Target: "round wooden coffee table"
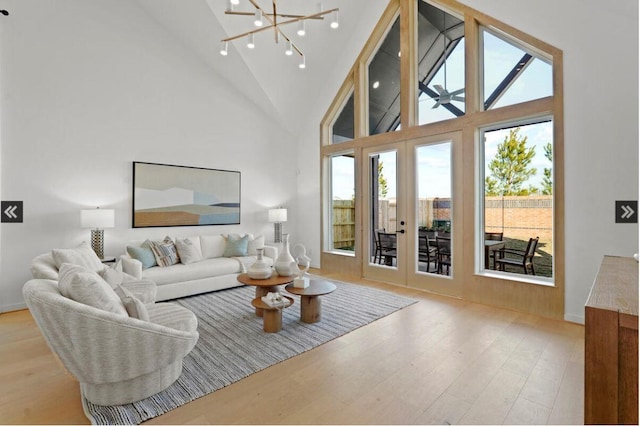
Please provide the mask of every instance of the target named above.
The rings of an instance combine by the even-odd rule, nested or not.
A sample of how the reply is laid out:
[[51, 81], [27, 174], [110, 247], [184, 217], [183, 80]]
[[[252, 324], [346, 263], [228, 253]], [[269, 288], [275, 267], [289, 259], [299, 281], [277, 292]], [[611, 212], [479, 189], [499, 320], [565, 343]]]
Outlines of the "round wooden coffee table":
[[263, 330], [268, 333], [275, 333], [280, 331], [282, 327], [282, 309], [289, 307], [294, 303], [293, 299], [287, 296], [282, 297], [290, 302], [288, 305], [283, 307], [271, 307], [262, 301], [261, 297], [258, 297], [252, 300], [252, 305], [257, 309], [263, 310]]
[[337, 287], [332, 283], [328, 281], [311, 279], [308, 287], [304, 288], [300, 288], [296, 287], [292, 284], [288, 284], [284, 289], [289, 293], [301, 296], [300, 318], [302, 322], [309, 323], [315, 323], [321, 321], [321, 301], [319, 296], [333, 292]]
[[[245, 273], [238, 275], [237, 279], [240, 283], [256, 287], [255, 293], [255, 297], [259, 299], [263, 296], [270, 292], [278, 292], [278, 286], [291, 283], [295, 277], [293, 276], [280, 276], [275, 273], [268, 279], [256, 279], [250, 278], [248, 274]], [[263, 315], [263, 309], [256, 307], [255, 311], [257, 316], [262, 317]]]

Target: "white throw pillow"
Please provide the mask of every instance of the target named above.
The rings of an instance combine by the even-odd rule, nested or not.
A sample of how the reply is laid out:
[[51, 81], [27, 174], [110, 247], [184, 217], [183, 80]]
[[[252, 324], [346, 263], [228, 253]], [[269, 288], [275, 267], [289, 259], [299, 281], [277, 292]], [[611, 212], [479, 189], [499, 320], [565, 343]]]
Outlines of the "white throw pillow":
[[201, 248], [200, 237], [188, 237], [190, 238], [180, 239], [176, 238], [175, 243], [180, 259], [181, 263], [186, 264], [197, 262], [203, 260], [203, 256]]
[[226, 241], [224, 237], [220, 235], [200, 235], [201, 247], [202, 255], [204, 259], [217, 258], [222, 257], [225, 249]]
[[119, 286], [115, 290], [116, 293], [120, 298], [124, 306], [129, 317], [139, 319], [145, 321], [149, 321], [149, 316], [148, 311], [146, 307], [142, 301], [133, 295], [130, 291], [123, 287]]
[[264, 248], [265, 242], [265, 237], [261, 235], [249, 240], [248, 247], [248, 255], [257, 255], [257, 253], [256, 249]]
[[104, 266], [98, 257], [88, 243], [84, 242], [77, 247], [68, 249], [56, 249], [52, 250], [52, 255], [55, 263], [59, 271], [63, 263], [81, 266], [95, 272], [102, 270]]
[[58, 287], [62, 295], [77, 302], [82, 303], [109, 312], [124, 316], [127, 316], [127, 312], [122, 302], [116, 293], [104, 279], [102, 279], [98, 273], [87, 269], [81, 266], [65, 263], [60, 266]]

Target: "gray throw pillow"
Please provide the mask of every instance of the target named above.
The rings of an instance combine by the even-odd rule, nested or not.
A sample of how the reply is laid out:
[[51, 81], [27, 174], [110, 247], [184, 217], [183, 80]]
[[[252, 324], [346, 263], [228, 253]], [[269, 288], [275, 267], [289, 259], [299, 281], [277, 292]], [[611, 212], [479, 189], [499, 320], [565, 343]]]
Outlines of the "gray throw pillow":
[[63, 263], [81, 266], [92, 271], [96, 272], [103, 269], [105, 267], [88, 243], [84, 242], [77, 247], [68, 249], [52, 249], [52, 256], [59, 271]]
[[149, 316], [148, 311], [145, 306], [143, 302], [136, 297], [128, 290], [122, 286], [118, 286], [115, 290], [115, 292], [120, 298], [124, 306], [129, 317], [139, 319], [145, 321], [149, 321]]
[[127, 316], [127, 312], [123, 304], [118, 296], [107, 282], [96, 272], [87, 269], [81, 266], [65, 263], [60, 266], [58, 286], [62, 295], [77, 302], [120, 315]]

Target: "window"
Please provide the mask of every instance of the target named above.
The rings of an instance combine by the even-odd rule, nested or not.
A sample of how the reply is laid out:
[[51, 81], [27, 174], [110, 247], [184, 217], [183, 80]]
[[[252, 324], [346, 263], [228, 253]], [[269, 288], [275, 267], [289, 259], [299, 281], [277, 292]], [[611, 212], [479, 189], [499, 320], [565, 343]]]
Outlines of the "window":
[[[533, 273], [537, 277], [543, 277], [542, 281], [552, 283], [553, 273], [553, 122], [548, 118], [530, 123], [524, 122], [498, 128], [487, 128], [481, 132], [482, 172], [481, 191], [484, 195], [483, 230], [482, 243], [485, 247], [485, 264], [481, 265], [486, 270], [501, 270], [509, 274], [529, 275]], [[537, 239], [533, 260], [527, 258], [525, 251], [531, 238]], [[525, 265], [532, 260], [533, 268]], [[490, 241], [503, 241], [496, 243]]]
[[[563, 317], [565, 271], [555, 265], [564, 265], [563, 167], [553, 159], [563, 159], [563, 141], [562, 50], [456, 0], [401, 0], [389, 2], [376, 27], [357, 58], [322, 123], [321, 152], [325, 159], [350, 150], [357, 154], [351, 167], [361, 171], [359, 182], [364, 186], [370, 168], [369, 155], [396, 149], [400, 190], [395, 206], [406, 226], [395, 269], [371, 265], [375, 260], [374, 230], [381, 226], [380, 217], [363, 212], [355, 218], [359, 248], [352, 259], [332, 256], [340, 247], [326, 244], [323, 269], [337, 272], [346, 267], [372, 278], [545, 316]], [[451, 259], [458, 258], [450, 272], [439, 272], [429, 251], [435, 229], [444, 233], [453, 228]], [[340, 121], [350, 88], [356, 89], [352, 110], [364, 112], [355, 121], [351, 110], [348, 117], [355, 127], [342, 147], [331, 146], [330, 139], [338, 140], [329, 124]], [[504, 261], [508, 250], [524, 249], [531, 238], [537, 239], [533, 270]], [[522, 151], [512, 165], [524, 177], [506, 186], [509, 153], [504, 150]], [[337, 227], [327, 219], [323, 225], [323, 241], [339, 241]], [[328, 213], [334, 199], [326, 185], [323, 208]], [[356, 193], [356, 201], [368, 209], [376, 202]], [[381, 156], [385, 178], [391, 162]], [[450, 191], [436, 191], [443, 182], [450, 184]], [[431, 163], [415, 161], [414, 155]], [[391, 213], [388, 226], [394, 229]], [[385, 200], [376, 196], [378, 206]], [[439, 164], [434, 161], [439, 158], [446, 160]]]
[[369, 134], [371, 135], [393, 131], [397, 129], [400, 123], [400, 19], [398, 16], [369, 65]]
[[332, 229], [330, 247], [332, 251], [344, 251], [353, 253], [355, 244], [355, 160], [353, 154], [339, 154], [330, 157], [331, 194], [330, 225], [331, 231]]
[[552, 95], [552, 69], [551, 60], [538, 53], [532, 48], [516, 42], [505, 36], [499, 36], [484, 28], [481, 32], [483, 51], [484, 101], [483, 106], [485, 110], [519, 103]]
[[348, 141], [354, 139], [354, 94], [352, 92], [342, 109], [332, 127], [332, 143], [336, 144]]
[[464, 21], [421, 0], [418, 1], [418, 124], [425, 124], [461, 116], [465, 114], [465, 64]]

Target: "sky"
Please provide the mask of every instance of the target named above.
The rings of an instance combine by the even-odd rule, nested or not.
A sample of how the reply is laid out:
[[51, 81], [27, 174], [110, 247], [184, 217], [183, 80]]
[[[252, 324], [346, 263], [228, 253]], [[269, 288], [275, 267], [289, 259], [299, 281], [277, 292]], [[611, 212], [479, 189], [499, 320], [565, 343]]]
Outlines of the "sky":
[[[426, 146], [417, 147], [415, 159], [418, 172], [418, 198], [451, 197], [451, 142], [442, 141]], [[487, 31], [483, 31], [484, 53], [484, 92], [486, 99], [525, 53], [522, 49], [495, 36]], [[552, 69], [550, 64], [536, 57], [513, 83], [493, 108], [504, 106], [552, 95]], [[521, 127], [520, 135], [527, 136], [527, 147], [534, 147], [536, 153], [530, 166], [537, 169], [537, 173], [524, 185], [540, 187], [544, 169], [552, 166], [544, 155], [544, 145], [552, 141], [552, 122], [547, 122]], [[433, 88], [434, 84], [440, 84], [450, 92], [464, 87], [464, 40], [462, 40], [446, 60], [446, 86], [443, 66], [428, 85]], [[352, 158], [340, 157], [333, 159], [333, 197], [339, 199], [351, 199], [354, 195], [353, 175], [354, 163]], [[419, 100], [418, 112], [420, 125], [454, 117], [452, 113], [442, 107], [432, 108], [436, 102], [423, 94]], [[383, 164], [383, 172], [388, 184], [387, 198], [396, 198], [396, 169], [395, 152], [380, 153], [380, 160]], [[485, 165], [495, 156], [498, 144], [502, 142], [510, 129], [485, 131]], [[454, 105], [464, 111], [464, 102], [453, 101]], [[485, 175], [489, 173], [485, 166]]]

